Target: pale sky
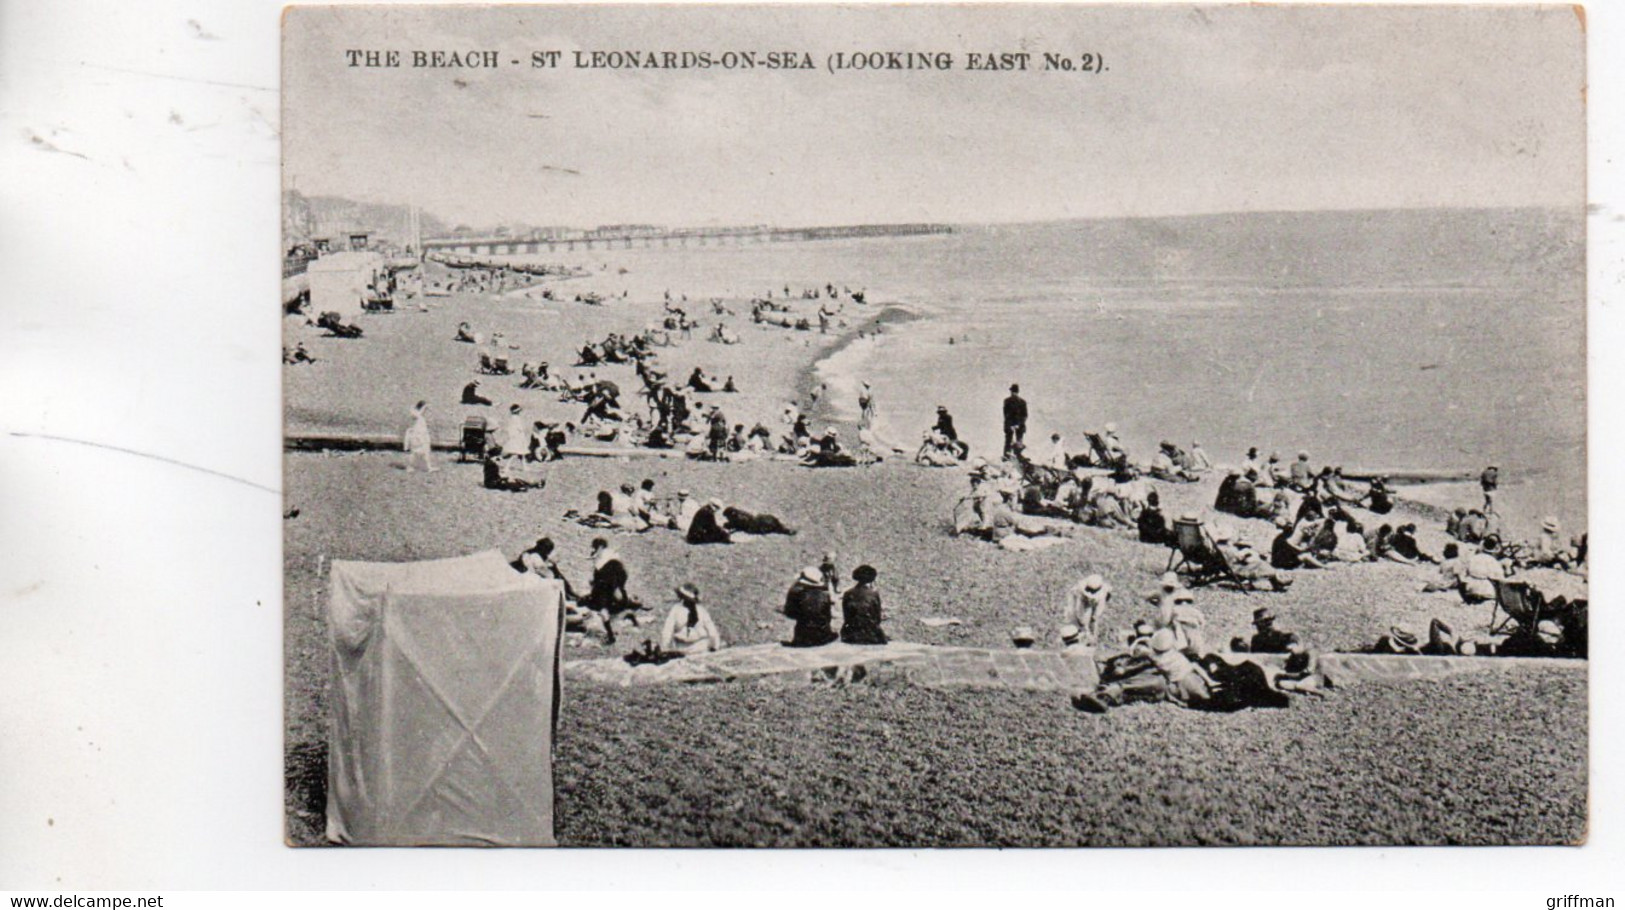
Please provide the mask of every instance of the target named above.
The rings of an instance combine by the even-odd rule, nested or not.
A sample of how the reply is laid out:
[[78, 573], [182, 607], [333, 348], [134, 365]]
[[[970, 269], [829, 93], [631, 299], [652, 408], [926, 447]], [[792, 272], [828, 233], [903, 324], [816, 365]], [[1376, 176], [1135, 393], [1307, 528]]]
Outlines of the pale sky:
[[[915, 221], [974, 222], [1237, 211], [1441, 206], [1584, 205], [1584, 33], [1569, 7], [871, 7], [295, 8], [284, 19], [284, 174], [300, 191], [392, 203], [414, 202], [455, 224], [822, 224]], [[810, 52], [817, 71], [531, 69], [531, 50]], [[343, 51], [349, 49], [498, 50], [499, 69], [349, 69]], [[1107, 72], [979, 72], [963, 69], [968, 51], [1102, 54]], [[952, 51], [956, 66], [951, 72], [836, 72], [822, 68], [830, 52]]]

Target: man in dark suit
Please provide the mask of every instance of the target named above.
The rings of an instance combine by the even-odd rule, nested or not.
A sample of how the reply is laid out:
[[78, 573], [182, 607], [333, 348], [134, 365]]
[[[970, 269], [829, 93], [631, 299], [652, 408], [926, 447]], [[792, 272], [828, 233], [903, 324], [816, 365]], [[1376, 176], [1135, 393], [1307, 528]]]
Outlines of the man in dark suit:
[[1028, 417], [1027, 403], [1019, 396], [1019, 385], [1013, 383], [1010, 387], [1010, 394], [1003, 403], [1004, 457], [1009, 458], [1015, 445], [1023, 443]]

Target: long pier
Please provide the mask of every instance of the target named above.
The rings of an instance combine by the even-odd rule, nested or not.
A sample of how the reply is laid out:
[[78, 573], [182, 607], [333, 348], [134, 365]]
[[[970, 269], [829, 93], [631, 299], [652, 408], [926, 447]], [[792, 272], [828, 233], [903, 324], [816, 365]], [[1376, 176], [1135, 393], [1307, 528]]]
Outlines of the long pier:
[[796, 228], [745, 227], [741, 228], [703, 228], [609, 234], [593, 232], [577, 237], [549, 239], [500, 237], [448, 237], [425, 239], [422, 244], [425, 251], [496, 255], [528, 254], [576, 250], [693, 247], [755, 244], [947, 234], [953, 233], [952, 226], [941, 224], [884, 224]]

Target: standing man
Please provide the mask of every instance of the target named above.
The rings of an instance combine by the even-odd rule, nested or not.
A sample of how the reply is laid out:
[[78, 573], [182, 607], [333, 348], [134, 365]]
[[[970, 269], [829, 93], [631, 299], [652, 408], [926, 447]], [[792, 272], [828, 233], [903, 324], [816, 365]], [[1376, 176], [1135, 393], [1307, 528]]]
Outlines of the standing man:
[[1010, 395], [1003, 401], [1004, 457], [1009, 459], [1015, 445], [1023, 442], [1028, 416], [1027, 402], [1019, 396], [1019, 384], [1011, 384]]

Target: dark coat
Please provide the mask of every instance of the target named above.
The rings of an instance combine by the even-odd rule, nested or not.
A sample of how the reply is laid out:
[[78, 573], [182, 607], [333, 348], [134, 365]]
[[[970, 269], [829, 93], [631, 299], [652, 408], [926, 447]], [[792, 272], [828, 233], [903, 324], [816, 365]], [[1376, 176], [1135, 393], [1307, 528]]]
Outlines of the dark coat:
[[1004, 424], [1008, 427], [1025, 426], [1028, 419], [1028, 412], [1027, 403], [1017, 394], [1013, 393], [1003, 401], [1003, 408]]
[[582, 603], [591, 609], [615, 612], [633, 608], [638, 605], [626, 594], [625, 589], [629, 576], [623, 564], [617, 559], [612, 559], [594, 570], [587, 597]]
[[787, 595], [784, 607], [784, 614], [796, 622], [792, 640], [786, 644], [795, 647], [815, 647], [830, 643], [837, 638], [831, 627], [833, 602], [827, 588], [821, 585], [817, 586], [798, 583], [792, 585]]
[[882, 616], [881, 597], [872, 585], [860, 584], [845, 592], [842, 599], [843, 625], [840, 634], [841, 641], [849, 644], [868, 645], [886, 644], [889, 640], [881, 628]]
[[686, 541], [690, 544], [724, 544], [731, 543], [730, 534], [718, 523], [716, 510], [713, 506], [707, 505], [698, 510], [691, 520], [686, 535]]

